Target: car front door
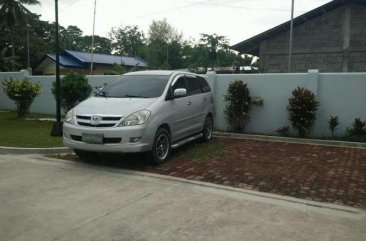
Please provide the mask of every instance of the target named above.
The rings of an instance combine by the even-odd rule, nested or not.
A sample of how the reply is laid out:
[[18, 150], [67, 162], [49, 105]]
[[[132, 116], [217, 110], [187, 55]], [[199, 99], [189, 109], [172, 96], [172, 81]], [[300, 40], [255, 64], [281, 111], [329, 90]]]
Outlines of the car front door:
[[171, 111], [173, 119], [171, 124], [172, 132], [172, 138], [173, 142], [188, 136], [192, 134], [193, 132], [194, 125], [192, 117], [193, 117], [191, 96], [188, 95], [183, 97], [173, 97], [175, 90], [181, 88], [186, 89], [188, 93], [185, 77], [185, 75], [180, 75], [175, 78], [172, 83], [170, 95], [168, 102], [169, 102], [167, 106], [170, 108], [166, 111]]

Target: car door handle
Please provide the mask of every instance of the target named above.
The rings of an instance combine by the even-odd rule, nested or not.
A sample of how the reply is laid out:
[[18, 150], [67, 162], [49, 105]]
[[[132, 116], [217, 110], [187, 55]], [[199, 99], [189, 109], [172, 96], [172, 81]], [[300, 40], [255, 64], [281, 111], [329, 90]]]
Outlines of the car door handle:
[[190, 101], [188, 101], [187, 105], [190, 106], [192, 105], [192, 102]]

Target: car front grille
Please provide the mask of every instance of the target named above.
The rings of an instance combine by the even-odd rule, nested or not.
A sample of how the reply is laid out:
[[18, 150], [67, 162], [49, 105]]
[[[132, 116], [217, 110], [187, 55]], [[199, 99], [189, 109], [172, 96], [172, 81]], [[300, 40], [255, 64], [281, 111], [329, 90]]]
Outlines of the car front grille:
[[[89, 127], [96, 127], [100, 128], [113, 127], [121, 120], [122, 116], [98, 115], [76, 115], [76, 119], [77, 125]], [[97, 121], [93, 121], [94, 118], [98, 119]]]

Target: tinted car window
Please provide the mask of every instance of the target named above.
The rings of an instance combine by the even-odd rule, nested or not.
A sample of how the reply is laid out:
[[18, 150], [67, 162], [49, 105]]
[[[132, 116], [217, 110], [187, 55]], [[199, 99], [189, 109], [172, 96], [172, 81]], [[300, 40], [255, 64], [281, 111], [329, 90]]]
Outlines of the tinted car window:
[[207, 79], [205, 79], [202, 77], [198, 77], [199, 82], [203, 91], [203, 92], [207, 93], [205, 92], [210, 92], [211, 90], [210, 86], [209, 85], [206, 80]]
[[155, 98], [161, 96], [169, 80], [169, 76], [165, 76], [143, 75], [139, 76], [135, 75], [127, 76], [124, 76], [108, 85], [99, 92], [96, 96], [110, 97], [119, 98]]
[[187, 90], [189, 95], [193, 95], [202, 93], [201, 87], [199, 82], [198, 78], [194, 78], [188, 77], [187, 80]]
[[179, 88], [183, 88], [186, 89], [185, 79], [184, 77], [180, 77], [174, 84], [174, 85], [172, 86], [173, 94], [175, 90]]

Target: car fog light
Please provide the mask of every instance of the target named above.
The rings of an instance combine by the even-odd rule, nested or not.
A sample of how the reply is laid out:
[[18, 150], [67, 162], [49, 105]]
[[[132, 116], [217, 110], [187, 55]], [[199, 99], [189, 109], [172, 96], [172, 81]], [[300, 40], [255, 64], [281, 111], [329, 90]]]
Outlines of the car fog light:
[[130, 137], [129, 142], [132, 143], [136, 143], [140, 141], [142, 137]]

